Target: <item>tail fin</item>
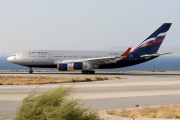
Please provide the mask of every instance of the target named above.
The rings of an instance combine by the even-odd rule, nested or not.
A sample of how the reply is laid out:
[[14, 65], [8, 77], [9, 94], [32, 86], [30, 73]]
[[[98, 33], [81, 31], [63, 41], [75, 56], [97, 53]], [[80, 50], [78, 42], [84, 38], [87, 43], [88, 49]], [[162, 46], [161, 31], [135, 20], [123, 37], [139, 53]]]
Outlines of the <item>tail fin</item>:
[[147, 38], [138, 45], [131, 51], [134, 52], [141, 52], [149, 54], [157, 53], [158, 50], [166, 35], [166, 33], [169, 29], [172, 23], [165, 23], [162, 25], [154, 32]]

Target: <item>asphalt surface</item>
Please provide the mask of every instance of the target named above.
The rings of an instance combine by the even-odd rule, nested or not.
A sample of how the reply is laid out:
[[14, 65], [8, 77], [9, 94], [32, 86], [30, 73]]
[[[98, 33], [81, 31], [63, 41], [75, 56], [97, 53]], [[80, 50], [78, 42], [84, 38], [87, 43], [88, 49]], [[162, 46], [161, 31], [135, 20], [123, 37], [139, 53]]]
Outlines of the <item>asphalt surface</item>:
[[77, 77], [77, 76], [81, 77], [104, 76], [108, 77], [117, 76], [122, 77], [122, 79], [109, 80], [105, 81], [89, 82], [82, 82], [57, 84], [35, 85], [0, 85], [0, 118], [7, 116], [12, 117], [15, 115], [17, 109], [21, 104], [24, 97], [26, 97], [29, 92], [34, 88], [38, 87], [41, 92], [49, 90], [54, 89], [62, 85], [67, 86], [72, 86], [74, 89], [75, 95], [81, 98], [83, 103], [87, 106], [89, 106], [93, 109], [98, 110], [119, 109], [124, 108], [134, 108], [135, 105], [146, 106], [163, 105], [180, 104], [180, 72], [173, 71], [167, 72], [147, 72], [141, 71], [143, 72], [134, 72], [112, 73], [98, 73], [94, 75], [83, 75], [79, 73], [45, 73], [47, 72], [41, 73], [35, 73], [31, 75], [23, 72], [19, 73], [13, 72], [0, 72], [0, 76], [19, 76], [23, 77], [32, 76], [41, 76], [64, 77], [62, 76], [71, 77]]

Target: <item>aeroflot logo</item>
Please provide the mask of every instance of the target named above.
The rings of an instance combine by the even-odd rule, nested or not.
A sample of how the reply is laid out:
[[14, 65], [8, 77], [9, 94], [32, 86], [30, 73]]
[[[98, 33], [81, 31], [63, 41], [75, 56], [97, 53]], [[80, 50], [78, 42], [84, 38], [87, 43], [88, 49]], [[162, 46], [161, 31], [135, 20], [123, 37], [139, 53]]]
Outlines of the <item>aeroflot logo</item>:
[[29, 52], [28, 55], [47, 55], [49, 53], [47, 52]]
[[166, 36], [166, 31], [165, 33], [161, 33], [156, 37], [148, 39], [139, 44], [134, 51], [135, 51], [143, 47], [149, 46], [153, 46], [154, 44], [162, 42], [165, 36]]
[[163, 37], [163, 40], [166, 35], [166, 33], [160, 33], [157, 37], [151, 38], [150, 39], [145, 41], [141, 43], [138, 47], [141, 46], [142, 46], [142, 47], [147, 45], [148, 46], [149, 46], [148, 43], [153, 43], [151, 42], [155, 43], [156, 39], [160, 38], [158, 37]]
[[47, 54], [49, 52], [29, 52], [29, 54]]

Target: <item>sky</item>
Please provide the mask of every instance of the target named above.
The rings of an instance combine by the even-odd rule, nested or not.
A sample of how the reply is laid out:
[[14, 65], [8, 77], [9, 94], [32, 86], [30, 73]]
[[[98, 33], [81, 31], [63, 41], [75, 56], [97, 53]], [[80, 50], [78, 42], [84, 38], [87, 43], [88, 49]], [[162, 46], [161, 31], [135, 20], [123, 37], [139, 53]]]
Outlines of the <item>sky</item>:
[[29, 50], [118, 50], [122, 51], [129, 47], [133, 47], [145, 39], [161, 25], [164, 23], [173, 23], [159, 51], [166, 52], [173, 51], [175, 55], [179, 55], [180, 42], [180, 17], [179, 13], [180, 9], [180, 0], [0, 0], [0, 55], [12, 54], [18, 52]]

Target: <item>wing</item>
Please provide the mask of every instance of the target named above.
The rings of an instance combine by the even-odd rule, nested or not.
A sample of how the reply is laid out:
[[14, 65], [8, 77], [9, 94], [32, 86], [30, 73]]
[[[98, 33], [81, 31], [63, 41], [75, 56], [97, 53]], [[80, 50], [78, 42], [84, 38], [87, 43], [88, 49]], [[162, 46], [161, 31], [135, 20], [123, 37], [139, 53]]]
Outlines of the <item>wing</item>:
[[79, 62], [87, 62], [93, 66], [93, 68], [96, 68], [100, 65], [114, 63], [116, 63], [116, 61], [125, 57], [127, 57], [131, 49], [132, 48], [128, 48], [124, 53], [119, 56], [110, 56], [106, 57], [92, 58], [85, 59], [71, 60], [56, 61], [54, 62], [55, 64], [64, 63]]
[[128, 48], [124, 53], [119, 56], [113, 56], [105, 57], [95, 58], [91, 58], [87, 59], [88, 63], [95, 65], [100, 65], [105, 64], [116, 63], [117, 59], [118, 59], [118, 60], [128, 56], [129, 52], [130, 52], [131, 48]]

